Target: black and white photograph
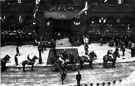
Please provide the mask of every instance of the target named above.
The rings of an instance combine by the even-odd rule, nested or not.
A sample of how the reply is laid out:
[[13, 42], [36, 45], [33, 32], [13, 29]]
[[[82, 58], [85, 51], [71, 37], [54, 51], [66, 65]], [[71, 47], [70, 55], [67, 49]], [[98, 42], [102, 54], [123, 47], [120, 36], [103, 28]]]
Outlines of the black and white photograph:
[[135, 86], [135, 0], [0, 0], [0, 58], [1, 62], [0, 69], [0, 86]]

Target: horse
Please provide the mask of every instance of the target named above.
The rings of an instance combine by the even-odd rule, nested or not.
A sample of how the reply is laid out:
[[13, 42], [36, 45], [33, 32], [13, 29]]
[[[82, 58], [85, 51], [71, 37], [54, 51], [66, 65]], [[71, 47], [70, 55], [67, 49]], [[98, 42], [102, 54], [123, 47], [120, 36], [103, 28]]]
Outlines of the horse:
[[7, 68], [6, 65], [6, 64], [10, 62], [11, 61], [9, 61], [11, 57], [7, 54], [4, 58], [1, 59], [1, 72], [5, 72]]
[[34, 56], [31, 60], [28, 56], [28, 60], [26, 60], [22, 61], [23, 70], [25, 73], [25, 65], [33, 65], [31, 67], [31, 71], [33, 71], [34, 64], [36, 59], [38, 59], [38, 57], [34, 55]]
[[83, 67], [84, 62], [88, 62], [91, 69], [92, 68], [93, 68], [92, 64], [93, 62], [97, 57], [96, 53], [93, 51], [88, 54], [90, 55], [80, 56], [78, 57], [80, 62], [79, 62], [80, 64], [80, 68], [84, 68]]
[[108, 61], [112, 62], [112, 67], [115, 68], [115, 64], [118, 56], [119, 58], [120, 56], [120, 54], [116, 51], [112, 53], [112, 57], [107, 55], [103, 56], [103, 67], [107, 68], [106, 67], [108, 66], [106, 66]]
[[54, 65], [53, 63], [52, 70], [55, 71], [60, 71], [60, 68], [63, 63], [64, 65], [64, 61], [61, 56], [60, 54], [60, 56], [56, 56], [54, 60]]
[[64, 84], [64, 81], [67, 74], [67, 70], [66, 70], [64, 65], [61, 65], [60, 73], [61, 77], [62, 84]]

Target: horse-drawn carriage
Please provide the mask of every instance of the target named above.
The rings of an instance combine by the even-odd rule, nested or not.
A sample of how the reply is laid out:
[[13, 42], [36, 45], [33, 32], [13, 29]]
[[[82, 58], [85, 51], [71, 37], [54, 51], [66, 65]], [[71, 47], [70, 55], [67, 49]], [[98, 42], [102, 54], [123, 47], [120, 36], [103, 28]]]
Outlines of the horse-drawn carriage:
[[77, 61], [73, 56], [71, 52], [69, 56], [68, 56], [61, 54], [58, 56], [56, 58], [52, 67], [52, 70], [55, 71], [60, 71], [62, 64], [66, 69], [77, 70], [78, 68], [77, 64], [76, 66], [77, 62]]
[[77, 70], [78, 68], [76, 64], [78, 63], [70, 63], [70, 60], [68, 59], [62, 61], [61, 62], [58, 58], [53, 65], [52, 68], [53, 71], [60, 71], [62, 64], [65, 68], [66, 69]]

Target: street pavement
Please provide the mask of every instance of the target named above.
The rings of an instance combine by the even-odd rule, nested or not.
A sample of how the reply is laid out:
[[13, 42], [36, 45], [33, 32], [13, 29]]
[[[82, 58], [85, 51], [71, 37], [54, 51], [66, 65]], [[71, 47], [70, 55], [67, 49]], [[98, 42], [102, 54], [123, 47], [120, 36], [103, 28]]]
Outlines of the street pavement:
[[[6, 72], [1, 74], [1, 86], [72, 86], [76, 84], [76, 81], [75, 76], [77, 73], [77, 71], [73, 71], [69, 70], [66, 78], [65, 81], [64, 85], [61, 84], [60, 75], [60, 73], [58, 72], [54, 72], [51, 70], [51, 66], [46, 64], [47, 63], [48, 55], [50, 50], [48, 47], [42, 54], [43, 64], [38, 64], [38, 59], [35, 64], [34, 71], [30, 71], [30, 67], [26, 68], [26, 71], [28, 72], [23, 72], [23, 70], [17, 68], [20, 67], [21, 67], [21, 63], [22, 61], [27, 59], [27, 55], [30, 54], [32, 58], [32, 56], [33, 54], [37, 56], [38, 56], [38, 53], [37, 46], [29, 45], [24, 45], [19, 47], [21, 55], [22, 56], [18, 57], [19, 62], [19, 66], [17, 67], [15, 65], [14, 60], [14, 56], [16, 52], [15, 50], [16, 46], [5, 46], [0, 49], [1, 51], [1, 57], [3, 57], [7, 54], [9, 54], [11, 57], [11, 63], [8, 63], [7, 66], [9, 67]], [[94, 66], [93, 64], [94, 69], [91, 69], [87, 66], [85, 66], [83, 70], [80, 71], [82, 75], [81, 85], [82, 84], [88, 84], [93, 83], [93, 84], [105, 82], [105, 83], [110, 82], [114, 81], [112, 80], [117, 80], [115, 81], [122, 79], [122, 80], [126, 78], [131, 75], [134, 70], [135, 72], [135, 57], [132, 58], [130, 54], [131, 53], [130, 49], [128, 49], [126, 48], [125, 56], [122, 56], [122, 52], [120, 50], [119, 52], [121, 56], [117, 60], [116, 64], [116, 68], [108, 68], [106, 69], [102, 67], [103, 57], [105, 54], [106, 56], [107, 50], [108, 50], [112, 49], [114, 52], [115, 47], [109, 47], [107, 43], [102, 46], [101, 47], [99, 43], [91, 43], [93, 44], [89, 44], [89, 52], [93, 51], [97, 54], [97, 58], [94, 62]], [[69, 46], [71, 47], [66, 47], [62, 45], [62, 47], [58, 46], [57, 49], [61, 49], [76, 48], [78, 49], [79, 56], [85, 55], [84, 54], [84, 46], [82, 45], [77, 47]]]
[[[74, 86], [76, 83], [75, 75], [77, 74], [77, 71], [73, 71], [69, 70], [68, 71], [66, 78], [63, 85], [61, 83], [60, 77], [60, 73], [58, 72], [53, 72], [51, 69], [51, 67], [34, 67], [34, 71], [30, 71], [30, 68], [26, 68], [26, 72], [24, 72], [22, 71], [24, 70], [13, 67], [12, 68], [8, 68], [7, 71], [1, 74], [1, 86]], [[82, 84], [87, 84], [89, 86], [91, 86], [88, 84], [92, 83], [95, 85], [92, 86], [96, 86], [95, 84], [105, 82], [105, 83], [109, 82], [113, 82], [113, 80], [119, 81], [120, 79], [123, 80], [132, 74], [135, 70], [135, 62], [130, 62], [128, 63], [118, 63], [116, 64], [116, 68], [103, 68], [103, 66], [99, 64], [95, 64], [93, 65], [94, 69], [91, 69], [87, 66], [84, 67], [84, 69], [80, 70], [80, 72], [82, 75], [81, 85]]]
[[[89, 52], [94, 51], [97, 55], [97, 59], [93, 62], [96, 63], [103, 63], [103, 56], [106, 55], [108, 50], [112, 49], [114, 52], [115, 48], [116, 47], [109, 47], [108, 44], [105, 44], [102, 46], [101, 47], [99, 43], [91, 43], [93, 44], [89, 44]], [[33, 54], [34, 56], [35, 54], [38, 58], [39, 57], [39, 53], [37, 47], [38, 46], [28, 45], [22, 45], [24, 46], [20, 46], [19, 48], [21, 55], [22, 56], [18, 56], [18, 61], [19, 65], [17, 66], [22, 67], [22, 65], [21, 64], [23, 60], [27, 60], [27, 55], [29, 54], [32, 59]], [[10, 57], [11, 55], [11, 63], [8, 63], [7, 66], [15, 66], [14, 55], [15, 57], [16, 52], [15, 50], [16, 46], [5, 46], [0, 48], [1, 52], [1, 57], [3, 58], [7, 53]], [[122, 51], [119, 51], [120, 55], [120, 58], [117, 58], [117, 62], [130, 62], [135, 61], [135, 57], [133, 58], [131, 57], [131, 53], [130, 49], [126, 48], [125, 55], [126, 56], [122, 56]], [[36, 60], [35, 65], [36, 66], [51, 66], [47, 64], [48, 55], [49, 55], [50, 48], [47, 48], [42, 54], [42, 56], [43, 64], [38, 64], [38, 60]], [[85, 55], [84, 47], [82, 44], [81, 46], [73, 47], [74, 46], [66, 47], [62, 46], [61, 48], [61, 46], [57, 46], [56, 49], [66, 49], [77, 48], [79, 56]], [[65, 43], [64, 45], [66, 45]]]

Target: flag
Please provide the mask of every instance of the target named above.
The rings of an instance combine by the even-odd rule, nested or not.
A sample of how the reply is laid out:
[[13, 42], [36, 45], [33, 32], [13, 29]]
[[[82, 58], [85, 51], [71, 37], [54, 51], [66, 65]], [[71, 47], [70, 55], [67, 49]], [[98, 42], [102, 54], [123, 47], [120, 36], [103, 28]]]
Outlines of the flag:
[[86, 16], [87, 14], [88, 6], [88, 2], [86, 0], [84, 9], [82, 9], [79, 13], [79, 15], [85, 12]]

